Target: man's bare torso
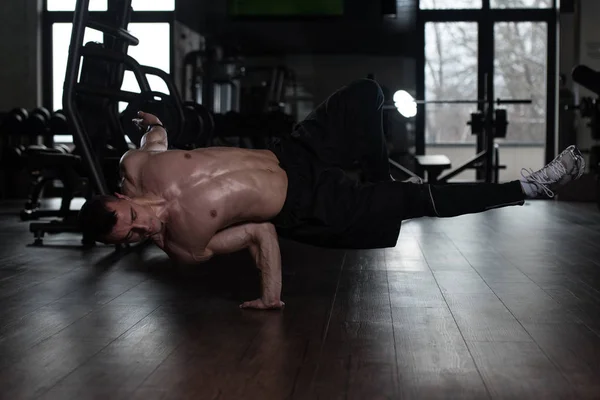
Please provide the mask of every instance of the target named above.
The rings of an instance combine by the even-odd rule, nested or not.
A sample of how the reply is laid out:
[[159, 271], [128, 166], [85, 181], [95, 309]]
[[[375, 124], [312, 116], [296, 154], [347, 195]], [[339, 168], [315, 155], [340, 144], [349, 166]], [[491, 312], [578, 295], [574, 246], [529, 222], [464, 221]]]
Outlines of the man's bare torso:
[[171, 255], [192, 255], [200, 260], [204, 250], [211, 239], [217, 232], [233, 225], [253, 222], [268, 221], [280, 212], [286, 199], [287, 185], [287, 175], [280, 167], [276, 157], [271, 151], [213, 147], [190, 151], [176, 150], [157, 152], [134, 150], [127, 153], [121, 160], [122, 192], [129, 197], [151, 199], [162, 204], [160, 218], [166, 229], [154, 242]]

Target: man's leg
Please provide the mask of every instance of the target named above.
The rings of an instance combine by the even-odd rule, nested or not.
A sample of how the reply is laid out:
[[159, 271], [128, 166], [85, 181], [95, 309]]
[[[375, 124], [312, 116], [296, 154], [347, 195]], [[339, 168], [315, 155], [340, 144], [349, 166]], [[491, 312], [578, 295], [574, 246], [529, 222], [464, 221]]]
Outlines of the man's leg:
[[355, 162], [359, 163], [367, 181], [372, 182], [390, 181], [390, 169], [388, 159], [388, 152], [382, 125], [384, 100], [381, 88], [375, 81], [368, 79], [360, 79], [337, 91], [321, 104], [302, 122], [297, 126], [292, 136], [308, 145], [318, 156], [323, 162], [343, 168], [351, 168]]
[[400, 216], [402, 220], [427, 216], [444, 218], [476, 213], [512, 205], [523, 205], [527, 197], [524, 192], [520, 180], [501, 184], [476, 183], [472, 184], [422, 185], [415, 185], [407, 183], [396, 183], [403, 186], [400, 190], [402, 192], [401, 201], [402, 206]]
[[400, 182], [385, 182], [340, 188], [336, 188], [333, 204], [339, 204], [345, 199], [352, 199], [351, 206], [340, 210], [341, 214], [335, 221], [340, 224], [339, 233], [334, 243], [337, 247], [356, 248], [378, 248], [395, 246], [402, 221], [422, 217], [454, 217], [462, 215], [478, 213], [497, 208], [524, 204], [526, 199], [554, 195], [553, 191], [580, 177], [584, 171], [585, 165], [580, 152], [572, 146], [559, 155], [556, 159], [540, 170], [523, 177], [523, 179], [501, 184], [488, 184], [484, 183], [435, 185], [428, 184], [418, 185]]
[[[520, 180], [499, 184], [478, 183], [474, 184], [420, 185], [407, 186], [405, 190], [406, 196], [405, 219], [423, 216], [452, 217], [466, 214], [482, 212], [488, 210], [513, 205], [522, 205], [525, 199], [544, 196], [553, 197], [554, 191], [572, 181], [580, 178], [585, 169], [585, 164], [582, 154], [575, 146], [569, 146], [550, 163], [536, 172], [531, 171]], [[428, 201], [423, 201], [425, 197], [429, 197]], [[425, 208], [420, 204], [424, 202], [426, 204]]]

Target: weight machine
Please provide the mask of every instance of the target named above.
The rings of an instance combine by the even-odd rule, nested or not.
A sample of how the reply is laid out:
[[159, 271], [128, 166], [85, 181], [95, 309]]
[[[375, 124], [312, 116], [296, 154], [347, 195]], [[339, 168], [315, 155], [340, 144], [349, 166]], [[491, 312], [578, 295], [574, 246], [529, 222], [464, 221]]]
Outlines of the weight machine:
[[[591, 136], [593, 140], [600, 140], [600, 101], [598, 97], [594, 98], [590, 97], [584, 97], [580, 99], [578, 106], [570, 107], [578, 110], [581, 116], [589, 120], [588, 125], [591, 131]], [[600, 96], [600, 72], [596, 71], [585, 65], [579, 65], [573, 68], [572, 74], [573, 81], [592, 92], [597, 96]], [[596, 145], [590, 147], [589, 154], [589, 163], [591, 171], [597, 175], [596, 196], [598, 208], [600, 209], [600, 146]]]
[[[200, 105], [183, 103], [171, 76], [159, 69], [141, 65], [126, 53], [129, 47], [138, 45], [139, 40], [126, 31], [133, 11], [130, 0], [108, 0], [108, 10], [95, 20], [89, 18], [89, 0], [78, 0], [75, 8], [69, 53], [63, 91], [63, 104], [65, 116], [74, 139], [75, 149], [71, 154], [34, 154], [41, 168], [71, 168], [81, 177], [80, 188], [67, 188], [82, 194], [87, 199], [94, 193], [103, 194], [118, 191], [119, 160], [126, 151], [138, 147], [143, 133], [138, 130], [131, 121], [139, 109], [160, 115], [169, 135], [169, 146], [186, 149], [204, 144], [212, 131], [212, 118]], [[30, 230], [34, 235], [36, 245], [41, 245], [45, 233], [80, 232], [76, 219], [76, 213], [69, 213], [68, 217], [48, 222], [35, 222], [30, 224]], [[133, 72], [141, 93], [129, 92], [121, 89], [126, 69]], [[104, 43], [83, 43], [85, 30], [88, 27], [104, 33]], [[168, 94], [152, 91], [147, 79], [147, 75], [154, 75], [163, 80], [167, 87]], [[119, 112], [119, 102], [129, 103], [124, 113]], [[82, 242], [85, 246], [94, 244], [84, 236]], [[127, 143], [126, 135], [133, 144]]]
[[[506, 167], [499, 165], [499, 151], [494, 139], [506, 137], [508, 122], [506, 109], [494, 107], [507, 104], [532, 104], [532, 99], [493, 99], [488, 94], [493, 84], [493, 77], [490, 73], [485, 76], [484, 98], [473, 100], [416, 100], [415, 104], [475, 104], [481, 107], [481, 110], [471, 114], [471, 119], [467, 124], [471, 126], [472, 134], [477, 135], [477, 154], [466, 162], [452, 170], [442, 173], [451, 168], [451, 161], [444, 155], [419, 155], [415, 156], [418, 168], [426, 171], [429, 183], [447, 183], [452, 178], [466, 170], [474, 168], [483, 171], [483, 178], [486, 183], [499, 182], [499, 170]], [[390, 159], [390, 164], [395, 168], [412, 177], [420, 177], [418, 175]], [[385, 106], [386, 109], [394, 109], [396, 106]]]

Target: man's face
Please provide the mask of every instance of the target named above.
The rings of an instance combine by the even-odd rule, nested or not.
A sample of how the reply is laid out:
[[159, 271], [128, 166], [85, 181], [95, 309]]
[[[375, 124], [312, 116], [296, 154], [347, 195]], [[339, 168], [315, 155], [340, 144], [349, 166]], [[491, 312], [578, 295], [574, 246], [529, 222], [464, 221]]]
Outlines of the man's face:
[[162, 224], [160, 220], [153, 214], [149, 208], [137, 204], [126, 198], [120, 198], [119, 200], [108, 204], [107, 207], [111, 210], [115, 211], [117, 215], [117, 223], [107, 238], [107, 241], [114, 243], [135, 243], [160, 232]]

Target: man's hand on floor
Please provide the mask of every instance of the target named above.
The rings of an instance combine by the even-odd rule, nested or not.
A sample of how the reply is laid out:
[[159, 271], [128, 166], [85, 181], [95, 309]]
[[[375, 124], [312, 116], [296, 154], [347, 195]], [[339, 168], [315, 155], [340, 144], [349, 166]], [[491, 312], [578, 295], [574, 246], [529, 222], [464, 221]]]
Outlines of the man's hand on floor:
[[255, 300], [246, 302], [240, 305], [240, 308], [245, 309], [273, 310], [274, 309], [282, 309], [285, 307], [285, 303], [279, 300], [275, 301], [264, 301], [260, 298]]

